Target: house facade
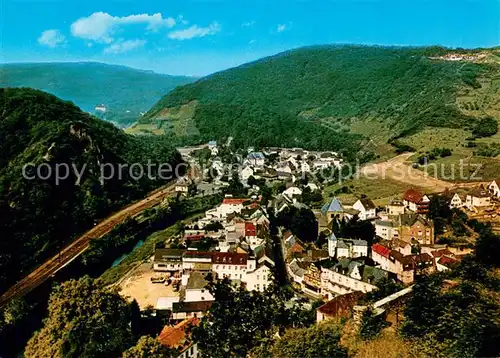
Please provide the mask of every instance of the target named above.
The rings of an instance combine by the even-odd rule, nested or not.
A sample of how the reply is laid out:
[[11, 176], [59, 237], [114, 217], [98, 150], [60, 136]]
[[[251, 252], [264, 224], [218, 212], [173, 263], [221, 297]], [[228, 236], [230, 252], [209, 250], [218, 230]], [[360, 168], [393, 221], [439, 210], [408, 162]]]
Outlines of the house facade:
[[376, 211], [376, 207], [372, 200], [371, 200], [367, 198], [361, 198], [353, 205], [353, 209], [358, 210], [359, 214], [358, 215], [360, 220], [371, 220], [376, 218], [377, 216]]
[[410, 243], [414, 240], [418, 241], [419, 244], [424, 245], [434, 245], [434, 226], [432, 221], [425, 218], [421, 215], [417, 214], [403, 214], [405, 215], [400, 215], [396, 221], [397, 231], [397, 237], [400, 239]]
[[487, 207], [491, 205], [491, 201], [490, 192], [482, 187], [476, 188], [469, 192], [466, 197], [466, 205], [469, 210], [474, 210], [474, 208], [478, 208]]
[[453, 209], [457, 209], [461, 208], [465, 206], [465, 202], [458, 193], [455, 193], [450, 201], [450, 208]]
[[369, 266], [357, 261], [346, 259], [341, 259], [339, 263], [330, 268], [321, 268], [321, 296], [330, 300], [336, 296], [357, 291], [365, 293], [369, 292], [377, 288], [376, 283], [381, 279], [388, 276], [387, 272], [375, 267]]
[[408, 189], [404, 195], [403, 202], [405, 208], [415, 213], [423, 214], [427, 214], [428, 210], [428, 207], [430, 200], [428, 196], [415, 189]]
[[500, 198], [500, 179], [492, 181], [488, 186], [488, 189], [491, 195], [497, 198]]

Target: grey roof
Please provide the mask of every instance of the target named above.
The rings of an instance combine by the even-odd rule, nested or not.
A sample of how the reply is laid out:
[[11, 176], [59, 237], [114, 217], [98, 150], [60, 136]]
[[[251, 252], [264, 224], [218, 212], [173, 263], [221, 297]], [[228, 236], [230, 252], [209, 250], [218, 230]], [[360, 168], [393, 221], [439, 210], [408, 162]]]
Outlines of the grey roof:
[[344, 209], [344, 211], [346, 214], [354, 215], [352, 216], [360, 214], [360, 211], [356, 209], [351, 208], [348, 208]]
[[379, 220], [375, 220], [375, 225], [378, 225], [388, 227], [394, 227], [394, 225], [392, 221]]
[[333, 241], [338, 240], [335, 234], [332, 232], [330, 236], [328, 236], [328, 240], [332, 240]]
[[340, 259], [338, 263], [333, 267], [341, 273], [345, 275], [350, 276], [355, 268], [358, 268], [361, 276], [361, 281], [376, 285], [378, 281], [384, 278], [388, 277], [388, 272], [378, 268], [364, 264], [360, 262], [344, 258], [345, 259]]
[[352, 240], [353, 245], [358, 246], [368, 246], [368, 242], [365, 240], [360, 240], [354, 239], [356, 240]]
[[265, 158], [263, 153], [261, 152], [253, 152], [248, 154], [247, 158], [252, 159], [263, 159]]
[[337, 244], [337, 248], [339, 248], [348, 249], [349, 247], [348, 243], [345, 242], [341, 240], [339, 240]]
[[294, 259], [288, 266], [290, 270], [295, 275], [301, 277], [303, 277], [306, 270], [299, 266], [299, 265], [296, 259]]
[[192, 272], [191, 272], [187, 282], [186, 289], [204, 289], [208, 282], [206, 281], [205, 277], [202, 273], [194, 271]]
[[180, 261], [182, 257], [182, 254], [187, 250], [183, 249], [175, 249], [166, 248], [162, 249], [156, 249], [154, 255], [154, 260], [155, 262], [166, 261]]

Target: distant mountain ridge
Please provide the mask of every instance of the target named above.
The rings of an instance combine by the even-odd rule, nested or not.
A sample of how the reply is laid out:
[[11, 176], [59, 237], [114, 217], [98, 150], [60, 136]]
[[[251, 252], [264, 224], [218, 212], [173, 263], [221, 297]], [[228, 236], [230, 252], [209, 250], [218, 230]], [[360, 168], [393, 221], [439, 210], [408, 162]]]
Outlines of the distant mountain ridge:
[[[95, 62], [52, 62], [47, 63], [16, 63], [0, 65], [0, 87], [28, 87], [42, 90], [74, 103], [85, 111], [97, 115], [101, 118], [123, 125], [127, 125], [133, 122], [163, 96], [177, 86], [193, 82], [195, 78], [180, 76], [172, 76], [145, 70], [141, 70], [119, 65], [112, 65]], [[95, 111], [95, 107], [102, 104], [106, 107], [106, 113]]]
[[[500, 105], [493, 100], [500, 92], [494, 84], [499, 76], [500, 50], [454, 50], [438, 47], [424, 47], [420, 48], [341, 45], [332, 46], [328, 45], [295, 49], [205, 77], [193, 83], [178, 87], [159, 101], [139, 122], [145, 129], [147, 124], [190, 141], [203, 141], [231, 136], [241, 145], [300, 146], [311, 149], [333, 149], [349, 153], [358, 151], [371, 142], [387, 143], [429, 127], [454, 128], [466, 128], [478, 118], [488, 115], [497, 116]], [[479, 96], [483, 96], [475, 104], [465, 103]], [[467, 56], [449, 56], [465, 51]], [[487, 87], [488, 93], [480, 92]]]

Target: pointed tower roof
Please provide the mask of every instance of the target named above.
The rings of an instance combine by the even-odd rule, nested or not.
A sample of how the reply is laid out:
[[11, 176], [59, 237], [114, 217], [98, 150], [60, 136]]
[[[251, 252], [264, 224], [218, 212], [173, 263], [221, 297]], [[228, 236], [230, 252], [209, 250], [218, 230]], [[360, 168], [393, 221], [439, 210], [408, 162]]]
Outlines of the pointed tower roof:
[[326, 203], [322, 208], [321, 210], [323, 214], [325, 214], [329, 212], [337, 213], [341, 213], [345, 211], [344, 210], [340, 200], [337, 199], [337, 197], [334, 197], [330, 203]]

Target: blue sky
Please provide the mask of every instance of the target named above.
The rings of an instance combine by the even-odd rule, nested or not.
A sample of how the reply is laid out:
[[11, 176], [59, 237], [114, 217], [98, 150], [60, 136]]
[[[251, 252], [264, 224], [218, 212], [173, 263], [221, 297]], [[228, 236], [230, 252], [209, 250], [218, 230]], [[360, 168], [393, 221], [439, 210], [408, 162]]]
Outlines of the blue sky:
[[130, 66], [169, 74], [204, 75], [292, 48], [313, 44], [347, 43], [393, 45], [443, 45], [453, 47], [488, 47], [500, 45], [500, 0], [373, 0], [289, 1], [201, 0], [196, 1], [154, 0], [0, 0], [0, 62], [81, 61], [97, 61]]

